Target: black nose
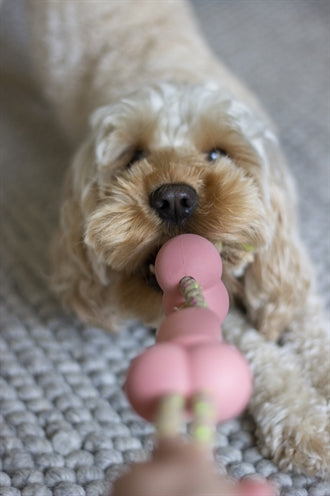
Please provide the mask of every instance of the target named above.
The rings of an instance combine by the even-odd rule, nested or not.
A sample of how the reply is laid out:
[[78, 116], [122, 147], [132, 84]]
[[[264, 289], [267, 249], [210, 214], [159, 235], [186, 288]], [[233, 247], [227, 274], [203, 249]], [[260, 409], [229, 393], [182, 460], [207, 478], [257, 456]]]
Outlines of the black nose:
[[150, 198], [150, 205], [157, 213], [160, 218], [169, 222], [170, 223], [178, 225], [182, 223], [192, 216], [198, 202], [198, 195], [194, 188], [186, 184], [180, 183], [169, 183], [161, 186], [151, 193]]

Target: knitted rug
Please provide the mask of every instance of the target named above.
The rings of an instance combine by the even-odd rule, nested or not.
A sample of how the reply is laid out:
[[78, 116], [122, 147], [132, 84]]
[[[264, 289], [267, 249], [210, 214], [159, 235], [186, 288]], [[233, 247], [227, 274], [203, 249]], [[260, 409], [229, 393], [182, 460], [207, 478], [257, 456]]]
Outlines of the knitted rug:
[[[153, 428], [134, 414], [121, 389], [130, 359], [155, 341], [153, 333], [133, 322], [122, 334], [114, 335], [82, 324], [72, 316], [65, 314], [48, 288], [49, 260], [48, 246], [56, 221], [63, 173], [70, 159], [70, 153], [47, 108], [32, 81], [29, 63], [23, 0], [8, 0], [1, 6], [0, 49], [1, 138], [0, 169], [1, 230], [0, 236], [0, 496], [102, 496], [128, 464], [146, 459], [152, 446]], [[316, 267], [319, 287], [329, 311], [329, 61], [330, 5], [328, 1], [228, 0], [221, 1], [195, 0], [193, 4], [206, 36], [216, 52], [257, 93], [278, 126], [283, 145], [297, 180], [300, 193], [301, 229]], [[263, 458], [257, 448], [252, 419], [247, 414], [217, 427], [215, 457], [222, 471], [237, 479], [248, 475], [265, 477], [275, 482], [281, 496], [330, 496], [330, 486], [325, 480], [291, 472], [282, 472], [269, 460]]]

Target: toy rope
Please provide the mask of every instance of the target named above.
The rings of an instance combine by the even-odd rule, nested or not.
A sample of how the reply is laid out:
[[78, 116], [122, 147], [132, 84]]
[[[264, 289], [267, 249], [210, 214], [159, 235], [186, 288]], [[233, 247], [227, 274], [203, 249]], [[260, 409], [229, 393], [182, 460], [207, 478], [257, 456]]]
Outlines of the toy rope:
[[195, 395], [192, 402], [193, 418], [190, 428], [190, 432], [195, 442], [201, 445], [205, 445], [211, 447], [214, 439], [215, 421], [215, 409], [212, 401], [209, 395], [205, 392], [201, 391]]
[[160, 401], [158, 406], [157, 415], [155, 426], [159, 438], [166, 437], [171, 437], [176, 436], [179, 429], [183, 421], [183, 413], [184, 401], [182, 396], [178, 394], [174, 393], [163, 396]]
[[[212, 400], [206, 392], [201, 391], [192, 398], [191, 407], [193, 420], [190, 426], [190, 432], [195, 442], [204, 445], [211, 446], [214, 437], [215, 415], [215, 411]], [[159, 438], [176, 436], [179, 429], [182, 424], [183, 419], [184, 399], [178, 394], [175, 393], [164, 396], [159, 403], [156, 421], [156, 429]], [[185, 276], [180, 282], [180, 290], [185, 299], [185, 303], [177, 309], [178, 310], [189, 307], [199, 307], [206, 308], [207, 306], [201, 288], [195, 279], [189, 276]]]
[[194, 278], [189, 276], [186, 276], [181, 279], [180, 284], [180, 290], [186, 301], [181, 308], [188, 307], [199, 307], [206, 308], [207, 306], [201, 288], [197, 282]]

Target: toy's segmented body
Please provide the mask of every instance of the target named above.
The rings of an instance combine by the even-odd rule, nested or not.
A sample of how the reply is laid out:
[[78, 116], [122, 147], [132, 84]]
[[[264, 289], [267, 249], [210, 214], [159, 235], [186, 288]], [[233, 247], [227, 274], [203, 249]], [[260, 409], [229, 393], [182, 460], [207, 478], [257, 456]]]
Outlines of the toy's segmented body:
[[[222, 266], [219, 255], [213, 245], [200, 236], [184, 234], [170, 240], [161, 249], [156, 259], [155, 270], [158, 282], [164, 293], [163, 301], [166, 317], [158, 330], [156, 343], [133, 361], [129, 370], [125, 388], [132, 405], [141, 416], [150, 421], [155, 421], [158, 437], [157, 446], [150, 461], [136, 465], [131, 471], [116, 482], [113, 496], [136, 494], [152, 495], [164, 480], [164, 495], [181, 494], [226, 494], [230, 496], [274, 496], [273, 488], [269, 484], [258, 481], [245, 481], [235, 484], [217, 476], [205, 453], [212, 449], [212, 439], [215, 423], [237, 415], [247, 405], [252, 389], [252, 380], [246, 361], [236, 349], [221, 341], [221, 325], [227, 313], [229, 305], [228, 295], [221, 279]], [[183, 443], [177, 434], [185, 417], [191, 418], [192, 443]]]
[[210, 441], [211, 433], [215, 422], [224, 421], [239, 414], [246, 405], [252, 391], [252, 380], [246, 361], [236, 349], [221, 341], [221, 325], [228, 311], [229, 304], [228, 295], [221, 279], [222, 266], [220, 257], [215, 247], [205, 239], [197, 235], [185, 234], [172, 239], [162, 247], [156, 259], [155, 269], [158, 282], [163, 291], [163, 305], [166, 316], [158, 331], [156, 343], [133, 361], [127, 377], [126, 390], [130, 401], [135, 409], [141, 416], [150, 421], [155, 421], [158, 415], [159, 434], [169, 434], [171, 423], [174, 436], [183, 412], [186, 417], [193, 417], [193, 434], [196, 439]]

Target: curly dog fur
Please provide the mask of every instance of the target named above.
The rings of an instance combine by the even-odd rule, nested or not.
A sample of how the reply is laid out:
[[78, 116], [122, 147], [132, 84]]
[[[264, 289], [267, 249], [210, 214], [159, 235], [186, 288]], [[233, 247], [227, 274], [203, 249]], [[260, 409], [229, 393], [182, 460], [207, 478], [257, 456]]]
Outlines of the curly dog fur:
[[[284, 468], [294, 468], [311, 473], [325, 473], [329, 462], [329, 438], [326, 397], [328, 393], [326, 332], [314, 289], [312, 270], [297, 231], [295, 190], [270, 121], [253, 96], [211, 53], [200, 35], [188, 6], [183, 2], [148, 2], [144, 0], [126, 0], [122, 2], [93, 2], [93, 9], [84, 1], [30, 1], [30, 8], [36, 65], [44, 89], [69, 137], [78, 147], [67, 176], [59, 228], [54, 245], [54, 286], [63, 299], [86, 321], [111, 330], [118, 329], [130, 318], [139, 318], [148, 325], [157, 325], [161, 316], [161, 295], [149, 270], [160, 246], [171, 237], [182, 232], [198, 233], [217, 245], [224, 263], [224, 279], [233, 303], [244, 309], [245, 317], [234, 310], [228, 320], [227, 339], [240, 347], [249, 359], [255, 376], [255, 391], [250, 408], [256, 420], [264, 453], [271, 456]], [[165, 205], [155, 207], [152, 198], [159, 188], [173, 184], [193, 192], [197, 202], [182, 219], [175, 211], [169, 220], [161, 210]]]

